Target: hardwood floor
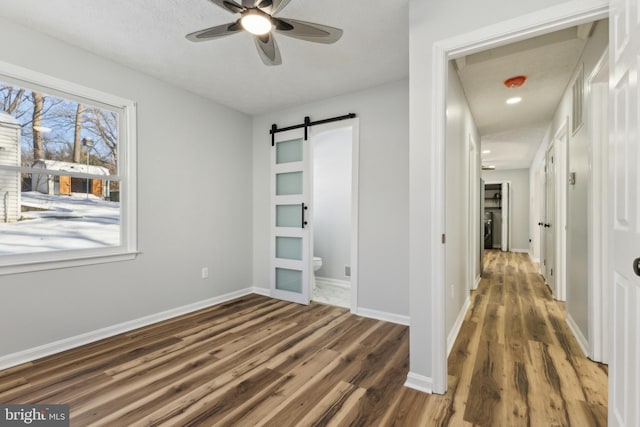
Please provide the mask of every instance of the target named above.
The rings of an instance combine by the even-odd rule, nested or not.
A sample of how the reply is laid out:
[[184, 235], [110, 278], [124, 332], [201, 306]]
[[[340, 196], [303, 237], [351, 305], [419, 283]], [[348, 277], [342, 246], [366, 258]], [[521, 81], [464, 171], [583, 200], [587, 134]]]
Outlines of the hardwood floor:
[[449, 360], [449, 391], [445, 396], [429, 395], [402, 387], [408, 370], [408, 327], [350, 315], [346, 309], [313, 303], [307, 307], [253, 295], [0, 372], [0, 403], [65, 403], [71, 406], [71, 426], [203, 425], [240, 426], [462, 426], [466, 425], [497, 426], [606, 425], [606, 368], [584, 358], [565, 324], [561, 308], [553, 299], [525, 255], [489, 252], [485, 278], [472, 296], [473, 301]]

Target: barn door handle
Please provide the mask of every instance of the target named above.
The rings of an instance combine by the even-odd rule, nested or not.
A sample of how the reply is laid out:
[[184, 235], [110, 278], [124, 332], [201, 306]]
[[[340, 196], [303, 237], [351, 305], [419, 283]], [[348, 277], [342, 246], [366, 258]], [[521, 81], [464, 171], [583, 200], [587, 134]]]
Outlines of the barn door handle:
[[633, 269], [636, 275], [640, 276], [640, 258], [636, 258], [633, 262]]
[[309, 208], [304, 204], [306, 203], [302, 203], [301, 216], [301, 228], [305, 228], [305, 225], [309, 224], [308, 223], [305, 219], [305, 211]]

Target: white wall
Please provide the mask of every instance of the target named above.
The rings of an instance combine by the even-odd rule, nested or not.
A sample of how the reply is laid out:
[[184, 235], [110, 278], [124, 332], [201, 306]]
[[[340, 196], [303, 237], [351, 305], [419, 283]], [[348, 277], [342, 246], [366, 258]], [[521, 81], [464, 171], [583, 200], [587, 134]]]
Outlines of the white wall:
[[271, 148], [269, 130], [273, 122], [282, 127], [302, 123], [305, 116], [318, 120], [350, 113], [358, 114], [360, 127], [359, 132], [360, 153], [359, 172], [359, 265], [358, 303], [359, 307], [407, 316], [409, 311], [409, 296], [408, 281], [409, 259], [408, 244], [409, 240], [408, 211], [409, 200], [408, 89], [407, 79], [366, 90], [255, 117], [253, 123], [253, 187], [254, 220], [253, 282], [256, 287], [269, 288], [269, 161]]
[[315, 274], [319, 277], [348, 281], [349, 277], [345, 277], [345, 266], [351, 266], [351, 189], [352, 167], [352, 133], [351, 128], [342, 128], [321, 133], [313, 138], [313, 203], [310, 207], [313, 211], [313, 235], [314, 255], [323, 258], [323, 265]]
[[[410, 308], [412, 323], [410, 334], [410, 371], [414, 380], [427, 387], [434, 375], [438, 376], [437, 385], [446, 380], [446, 370], [440, 369], [436, 372], [432, 370], [434, 361], [432, 352], [433, 328], [443, 328], [430, 308], [433, 300], [433, 286], [443, 286], [433, 274], [441, 260], [439, 253], [432, 253], [433, 243], [439, 241], [442, 230], [432, 229], [431, 224], [437, 224], [444, 209], [435, 198], [438, 181], [433, 175], [442, 160], [431, 153], [435, 143], [432, 110], [434, 95], [439, 83], [433, 83], [433, 43], [461, 35], [500, 22], [519, 18], [529, 22], [538, 22], [538, 16], [522, 16], [553, 6], [570, 9], [583, 6], [584, 0], [568, 2], [560, 0], [541, 0], [533, 2], [490, 0], [480, 2], [473, 0], [462, 0], [457, 2], [410, 0], [410, 214]], [[553, 13], [553, 16], [561, 15], [561, 10]], [[565, 7], [570, 3], [572, 8]]]
[[506, 182], [510, 182], [510, 195], [509, 193], [510, 217], [509, 232], [511, 236], [510, 241], [509, 251], [516, 252], [529, 252], [529, 241], [531, 233], [529, 228], [530, 212], [530, 200], [529, 169], [515, 169], [511, 170], [504, 170], [482, 171], [482, 176], [486, 183]]
[[[0, 277], [0, 356], [9, 354], [224, 294], [251, 286], [251, 224], [252, 218], [251, 121], [249, 117], [117, 64], [4, 20], [0, 20], [0, 39], [12, 41], [2, 45], [3, 61], [136, 101], [138, 109], [138, 238], [140, 255], [133, 261], [12, 275]], [[201, 267], [209, 267], [209, 279], [201, 279]]]
[[[456, 337], [451, 333], [456, 326], [456, 320], [461, 316], [465, 316], [462, 312], [469, 297], [468, 285], [469, 271], [476, 265], [469, 258], [470, 233], [469, 226], [470, 204], [469, 198], [470, 182], [469, 156], [470, 158], [469, 144], [470, 136], [478, 142], [479, 134], [460, 81], [456, 72], [452, 60], [448, 65], [447, 129], [446, 138], [446, 207], [448, 214], [446, 220], [446, 296], [446, 330], [451, 342]], [[474, 154], [477, 162], [478, 149]]]
[[[589, 105], [585, 98], [584, 109], [584, 125], [574, 134], [569, 135], [568, 153], [569, 165], [568, 171], [576, 173], [576, 185], [568, 185], [567, 196], [567, 274], [566, 303], [567, 315], [571, 317], [585, 338], [589, 336], [588, 323], [588, 291], [587, 286], [588, 280], [588, 217], [589, 207], [588, 203], [589, 161], [589, 137], [586, 123]], [[608, 21], [603, 21], [596, 25], [579, 61], [579, 65], [584, 63], [584, 77], [585, 83], [608, 45]], [[552, 124], [553, 134], [560, 128], [565, 120], [572, 115], [572, 87], [568, 86], [554, 115]]]

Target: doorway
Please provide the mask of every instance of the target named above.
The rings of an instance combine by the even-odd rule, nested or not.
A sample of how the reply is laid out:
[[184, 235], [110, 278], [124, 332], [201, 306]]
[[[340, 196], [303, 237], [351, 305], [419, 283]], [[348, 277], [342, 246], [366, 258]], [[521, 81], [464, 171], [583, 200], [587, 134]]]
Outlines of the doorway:
[[[577, 7], [572, 15], [557, 16], [551, 11], [546, 19], [539, 18], [539, 24], [523, 26], [521, 22], [511, 21], [483, 31], [460, 36], [449, 40], [434, 44], [433, 54], [434, 76], [434, 87], [446, 87], [448, 60], [495, 46], [502, 46], [512, 41], [521, 40], [597, 19], [609, 17], [607, 7], [581, 9]], [[435, 270], [433, 275], [436, 279], [432, 294], [433, 329], [431, 329], [433, 342], [432, 355], [433, 390], [439, 394], [447, 390], [447, 342], [444, 327], [447, 314], [442, 310], [448, 289], [448, 283], [444, 280], [446, 268], [445, 248], [432, 239], [430, 246], [430, 264]], [[435, 143], [430, 146], [430, 153], [435, 158], [441, 158], [446, 142], [446, 121], [447, 93], [442, 89], [433, 92], [434, 99], [434, 127]], [[433, 200], [444, 208], [435, 216], [432, 231], [436, 234], [443, 230], [449, 214], [446, 210], [445, 173], [444, 163], [434, 162], [432, 174], [435, 180]]]
[[[272, 140], [271, 161], [271, 200], [270, 297], [307, 305], [313, 299], [314, 263], [318, 272], [325, 262], [314, 258], [314, 242], [315, 202], [313, 192], [313, 141], [326, 139], [331, 140], [333, 136], [343, 134], [342, 143], [350, 148], [350, 157], [341, 161], [351, 165], [343, 179], [350, 179], [350, 194], [346, 193], [345, 203], [350, 206], [350, 220], [342, 218], [347, 224], [347, 228], [335, 233], [336, 227], [324, 228], [327, 235], [339, 235], [350, 247], [342, 260], [345, 276], [349, 277], [348, 302], [339, 304], [355, 312], [358, 305], [358, 198], [359, 131], [357, 118], [341, 119], [306, 128], [302, 126], [288, 129], [275, 133]], [[330, 248], [324, 254], [330, 262], [340, 249]], [[323, 189], [317, 191], [320, 198], [329, 192]], [[318, 240], [327, 240], [323, 234]]]
[[485, 232], [484, 237], [484, 249], [499, 249], [505, 252], [510, 250], [510, 233], [509, 196], [510, 186], [508, 182], [486, 182], [484, 188], [484, 209], [483, 216]]
[[351, 307], [351, 283], [352, 261], [351, 257], [352, 235], [352, 156], [352, 127], [344, 127], [333, 130], [325, 130], [314, 135], [312, 139], [313, 199], [311, 206], [313, 207], [312, 238], [313, 272], [311, 276], [311, 300], [318, 302], [347, 308]]

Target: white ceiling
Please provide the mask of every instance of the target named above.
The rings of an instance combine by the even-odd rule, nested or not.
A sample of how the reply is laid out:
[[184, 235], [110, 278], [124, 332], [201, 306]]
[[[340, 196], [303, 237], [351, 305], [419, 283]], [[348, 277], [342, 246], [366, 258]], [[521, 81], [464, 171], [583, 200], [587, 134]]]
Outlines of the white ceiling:
[[[572, 75], [586, 42], [586, 35], [591, 27], [583, 26], [567, 29], [504, 46], [471, 55], [456, 61], [459, 75], [473, 115], [482, 137], [482, 150], [491, 150], [490, 154], [483, 154], [483, 165], [493, 165], [498, 169], [528, 168], [532, 161]], [[523, 74], [527, 79], [523, 87], [508, 89], [503, 85], [505, 79]], [[505, 100], [515, 96], [522, 97], [522, 103], [507, 106]]]
[[[273, 67], [263, 66], [250, 35], [241, 33], [209, 42], [193, 43], [185, 39], [186, 33], [234, 21], [238, 17], [205, 0], [92, 0], [2, 0], [1, 16], [196, 93], [248, 114], [258, 114], [331, 97], [408, 77], [408, 0], [387, 0], [381, 8], [365, 0], [294, 0], [278, 15], [343, 28], [343, 38], [333, 45], [316, 44], [276, 35], [283, 59], [283, 65]], [[528, 168], [585, 45], [583, 28], [568, 29], [475, 54], [457, 60], [461, 82], [482, 137], [482, 148], [492, 153], [483, 157], [483, 164], [493, 164], [497, 169]], [[529, 77], [522, 89], [506, 89], [501, 82], [520, 73]], [[519, 105], [507, 106], [503, 101], [516, 94], [524, 99]]]
[[408, 0], [386, 0], [383, 8], [366, 0], [293, 0], [278, 16], [319, 23], [344, 29], [344, 36], [334, 45], [322, 45], [276, 35], [283, 60], [283, 65], [272, 67], [263, 66], [250, 35], [242, 33], [209, 42], [193, 43], [185, 39], [186, 33], [234, 21], [239, 18], [206, 0], [106, 0], [102, 1], [76, 0], [2, 0], [0, 15], [21, 24], [191, 91], [248, 114], [256, 114], [326, 98], [408, 77]]

